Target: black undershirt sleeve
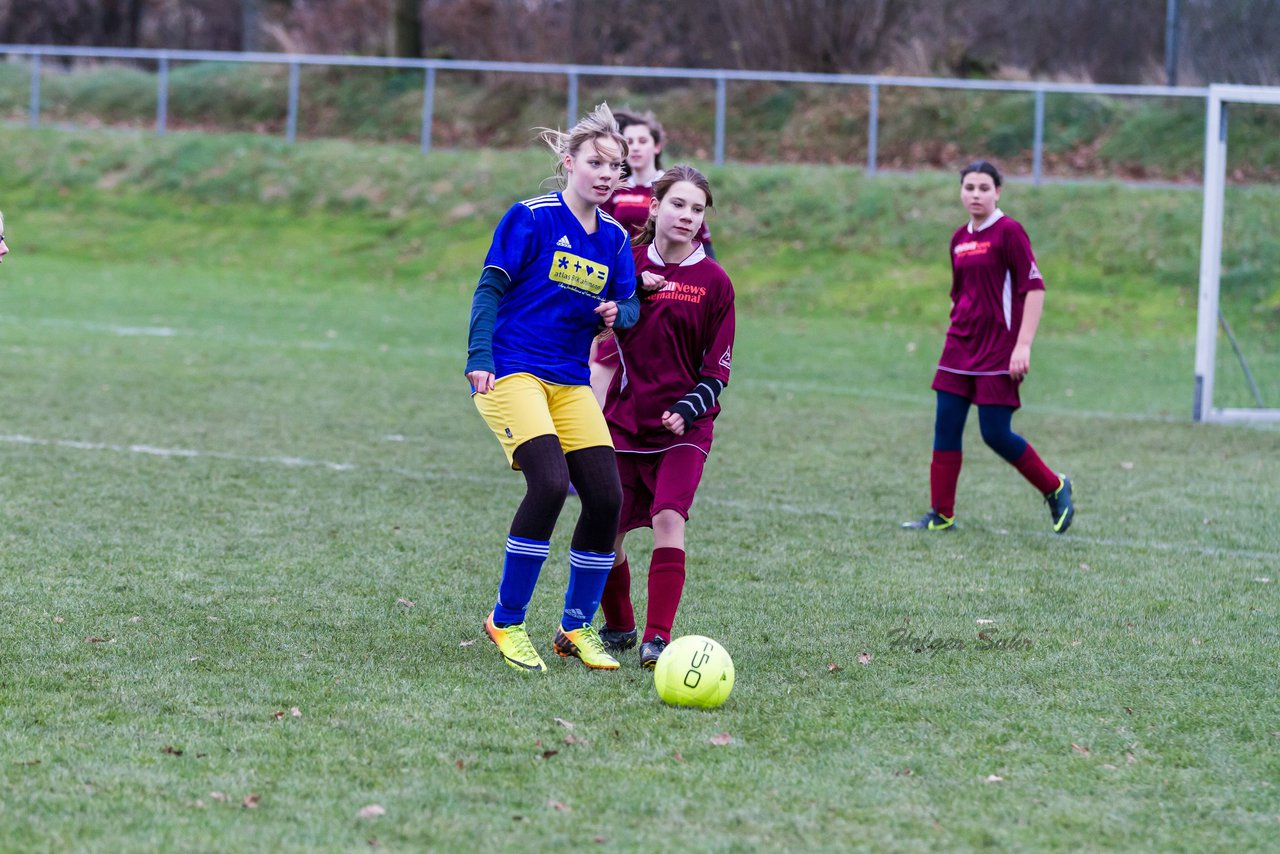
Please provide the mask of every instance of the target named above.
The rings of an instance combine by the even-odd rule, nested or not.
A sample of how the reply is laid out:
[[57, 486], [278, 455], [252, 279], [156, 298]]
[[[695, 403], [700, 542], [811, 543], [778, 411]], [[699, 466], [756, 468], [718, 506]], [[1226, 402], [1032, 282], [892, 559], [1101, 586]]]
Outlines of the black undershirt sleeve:
[[669, 411], [681, 415], [687, 426], [714, 406], [725, 386], [721, 380], [708, 377], [700, 377], [697, 386], [671, 407]]

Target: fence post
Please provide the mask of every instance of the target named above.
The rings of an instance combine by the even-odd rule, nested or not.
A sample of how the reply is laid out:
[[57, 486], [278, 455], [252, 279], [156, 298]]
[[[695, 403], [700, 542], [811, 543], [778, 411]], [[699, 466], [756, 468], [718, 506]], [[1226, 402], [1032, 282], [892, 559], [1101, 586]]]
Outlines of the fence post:
[[576, 124], [578, 112], [578, 73], [572, 70], [568, 72], [567, 81], [567, 123], [566, 127], [571, 128]]
[[878, 137], [878, 124], [879, 90], [878, 83], [872, 81], [869, 85], [869, 113], [868, 148], [866, 174], [870, 178], [876, 174]]
[[34, 54], [31, 61], [31, 73], [29, 111], [29, 123], [32, 128], [39, 126], [40, 104], [40, 88], [41, 58], [40, 54]]
[[716, 77], [715, 137], [714, 150], [715, 165], [719, 166], [724, 164], [725, 156], [726, 108], [727, 92], [727, 82], [725, 76], [721, 75]]
[[1179, 37], [1179, 0], [1167, 0], [1166, 11], [1165, 58], [1166, 86], [1173, 87], [1177, 85], [1177, 76]]
[[298, 100], [300, 80], [300, 68], [298, 63], [292, 62], [289, 67], [288, 102], [287, 127], [287, 142], [291, 143], [295, 142], [297, 126]]
[[157, 135], [165, 135], [167, 128], [168, 94], [168, 85], [169, 65], [167, 55], [162, 55], [159, 59], [157, 90], [157, 104], [156, 131]]
[[433, 110], [435, 87], [435, 67], [428, 67], [425, 71], [423, 108], [421, 131], [421, 151], [424, 155], [430, 152], [433, 120]]
[[1042, 178], [1042, 162], [1045, 104], [1045, 91], [1040, 88], [1035, 91], [1035, 99], [1033, 157], [1033, 185], [1040, 186]]

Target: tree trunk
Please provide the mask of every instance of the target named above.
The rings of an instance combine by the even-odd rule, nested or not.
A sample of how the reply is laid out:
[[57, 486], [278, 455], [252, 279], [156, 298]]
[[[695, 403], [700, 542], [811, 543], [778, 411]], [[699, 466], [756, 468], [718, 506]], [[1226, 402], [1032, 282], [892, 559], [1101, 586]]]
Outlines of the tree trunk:
[[421, 0], [394, 0], [392, 20], [392, 54], [397, 57], [418, 58], [422, 57], [422, 33], [423, 25]]
[[253, 52], [259, 50], [260, 10], [259, 0], [240, 0], [240, 50], [247, 52]]

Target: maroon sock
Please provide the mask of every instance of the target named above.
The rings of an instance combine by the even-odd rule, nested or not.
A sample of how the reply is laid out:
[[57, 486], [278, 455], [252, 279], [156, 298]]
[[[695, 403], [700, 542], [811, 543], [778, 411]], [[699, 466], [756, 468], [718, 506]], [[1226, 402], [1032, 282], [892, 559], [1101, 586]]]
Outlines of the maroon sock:
[[669, 642], [671, 638], [671, 630], [681, 597], [686, 575], [684, 550], [674, 548], [655, 548], [651, 560], [648, 579], [648, 604], [647, 621], [643, 638], [647, 642], [657, 636]]
[[934, 450], [930, 470], [931, 501], [933, 510], [949, 519], [955, 517], [955, 499], [958, 480], [962, 465], [962, 451], [944, 451]]
[[601, 608], [605, 618], [605, 624], [608, 628], [621, 631], [632, 631], [635, 627], [635, 619], [630, 594], [630, 573], [628, 561], [624, 558], [622, 562], [613, 566], [608, 575], [601, 599]]
[[1048, 494], [1057, 490], [1061, 482], [1059, 476], [1043, 462], [1032, 446], [1028, 444], [1023, 454], [1011, 464], [1042, 494]]

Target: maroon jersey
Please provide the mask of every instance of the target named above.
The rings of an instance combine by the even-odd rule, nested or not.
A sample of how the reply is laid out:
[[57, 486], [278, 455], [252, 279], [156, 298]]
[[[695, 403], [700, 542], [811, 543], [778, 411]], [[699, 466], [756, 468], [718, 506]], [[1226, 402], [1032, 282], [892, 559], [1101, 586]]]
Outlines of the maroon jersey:
[[[649, 216], [650, 202], [654, 194], [654, 183], [662, 173], [658, 173], [651, 182], [643, 185], [629, 185], [618, 188], [607, 202], [600, 205], [600, 209], [612, 216], [627, 229], [633, 237], [643, 232]], [[694, 240], [709, 248], [711, 241], [705, 218]]]
[[622, 363], [608, 391], [604, 412], [616, 449], [620, 452], [657, 452], [679, 445], [692, 445], [707, 453], [711, 448], [714, 420], [720, 410], [718, 402], [677, 436], [662, 425], [662, 414], [695, 388], [702, 376], [728, 384], [735, 330], [734, 289], [725, 271], [698, 246], [689, 258], [678, 264], [666, 264], [651, 243], [633, 248], [638, 278], [644, 269], [665, 277], [667, 287], [655, 293], [641, 292], [640, 320], [632, 327], [615, 331]]
[[953, 278], [951, 297], [953, 304], [944, 349], [937, 368], [954, 373], [974, 375], [1007, 374], [1012, 353], [1020, 330], [1026, 294], [1031, 290], [1044, 290], [1044, 282], [1025, 231], [1019, 223], [997, 210], [976, 232], [970, 223], [956, 230], [950, 244]]

